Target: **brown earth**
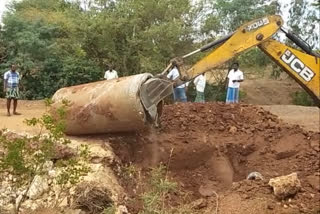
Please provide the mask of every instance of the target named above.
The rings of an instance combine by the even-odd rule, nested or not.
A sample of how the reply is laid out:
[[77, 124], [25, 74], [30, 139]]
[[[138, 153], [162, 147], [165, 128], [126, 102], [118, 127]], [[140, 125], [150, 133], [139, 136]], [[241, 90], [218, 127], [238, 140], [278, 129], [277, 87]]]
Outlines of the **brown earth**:
[[245, 92], [245, 96], [242, 100], [243, 102], [258, 105], [288, 105], [292, 104], [292, 94], [298, 91], [302, 91], [302, 88], [296, 82], [291, 79], [286, 78], [286, 79], [277, 80], [271, 79], [261, 78], [259, 79], [255, 78], [253, 79], [246, 79], [241, 85], [241, 90]]
[[[188, 194], [189, 202], [205, 197], [209, 202], [214, 200], [214, 194], [215, 190], [220, 196], [219, 213], [288, 213], [311, 212], [319, 209], [320, 192], [309, 181], [310, 176], [318, 182], [319, 178], [319, 141], [320, 137], [319, 133], [305, 131], [298, 126], [291, 126], [284, 123], [275, 116], [259, 107], [248, 105], [227, 105], [219, 103], [193, 104], [189, 103], [165, 106], [163, 115], [161, 119], [162, 128], [158, 130], [152, 130], [145, 133], [127, 137], [112, 137], [111, 145], [119, 158], [126, 164], [133, 164], [141, 169], [145, 170], [162, 162], [169, 168], [169, 174], [173, 180], [178, 182], [182, 195]], [[302, 191], [292, 199], [284, 201], [277, 201], [267, 184], [269, 179], [277, 176], [289, 174], [296, 171], [303, 185]], [[247, 181], [246, 178], [249, 173], [256, 171], [264, 175], [265, 181]], [[202, 211], [213, 208], [214, 202]], [[137, 207], [133, 206], [131, 211], [135, 214]], [[133, 188], [129, 184], [128, 189]]]
[[[210, 103], [202, 104], [189, 103], [165, 106], [161, 121], [161, 128], [149, 130], [143, 133], [80, 137], [89, 142], [103, 141], [111, 145], [122, 166], [127, 166], [131, 164], [142, 171], [142, 177], [146, 176], [151, 167], [155, 167], [161, 162], [167, 166], [169, 178], [178, 183], [178, 193], [172, 193], [168, 199], [170, 206], [202, 199], [206, 201], [206, 205], [197, 211], [201, 213], [214, 213], [217, 199], [214, 193], [219, 194], [219, 213], [227, 214], [236, 213], [316, 213], [320, 208], [320, 189], [319, 185], [320, 169], [320, 153], [319, 144], [320, 136], [319, 132], [306, 131], [297, 125], [289, 125], [282, 121], [276, 116], [257, 106], [243, 104], [237, 105], [226, 105], [222, 103]], [[20, 112], [24, 115], [18, 116], [6, 117], [4, 113], [0, 114], [0, 127], [6, 127], [13, 130], [20, 131], [35, 132], [35, 129], [27, 127], [21, 122], [25, 119], [39, 116], [46, 111], [42, 102], [21, 101], [19, 108]], [[281, 201], [277, 200], [267, 184], [269, 179], [277, 176], [289, 174], [296, 171], [302, 183], [302, 189], [294, 198]], [[131, 199], [126, 202], [131, 213], [137, 213], [141, 207], [141, 203], [137, 203], [139, 196], [139, 192], [135, 192], [137, 184], [134, 180], [130, 182], [119, 176]], [[297, 110], [292, 116], [298, 117], [297, 124], [302, 124], [311, 118], [316, 122], [317, 118], [307, 116], [309, 111], [303, 111]], [[247, 174], [254, 171], [260, 172], [264, 177], [264, 181], [246, 181]], [[0, 100], [0, 104], [4, 106], [4, 100]], [[278, 113], [285, 113], [285, 108]]]
[[290, 124], [295, 125], [293, 124], [298, 124], [304, 128], [304, 129], [317, 132], [320, 132], [320, 109], [317, 107], [298, 106], [294, 105], [264, 105], [262, 106], [265, 110], [269, 111], [274, 114], [279, 116], [280, 118], [281, 119]]

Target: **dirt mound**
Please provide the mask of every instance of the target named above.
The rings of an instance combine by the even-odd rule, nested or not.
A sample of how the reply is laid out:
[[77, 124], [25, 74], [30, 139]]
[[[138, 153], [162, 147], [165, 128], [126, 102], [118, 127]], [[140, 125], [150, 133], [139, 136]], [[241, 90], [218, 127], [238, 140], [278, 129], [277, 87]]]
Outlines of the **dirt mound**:
[[[259, 107], [248, 105], [226, 105], [222, 103], [208, 103], [204, 104], [186, 103], [165, 106], [161, 122], [161, 128], [149, 130], [144, 133], [140, 133], [134, 136], [111, 136], [110, 141], [115, 152], [124, 164], [133, 164], [145, 171], [161, 162], [167, 165], [171, 177], [179, 183], [181, 191], [188, 193], [190, 200], [194, 200], [204, 197], [211, 197], [216, 190], [220, 195], [225, 195], [226, 200], [234, 194], [238, 197], [246, 199], [254, 200], [258, 197], [263, 197], [267, 200], [276, 200], [267, 184], [270, 178], [297, 172], [303, 186], [302, 193], [297, 195], [294, 199], [295, 209], [311, 210], [319, 207], [317, 202], [320, 198], [319, 191], [307, 181], [310, 175], [319, 179], [319, 161], [320, 155], [318, 147], [313, 146], [319, 144], [320, 133], [306, 132], [298, 126], [291, 126], [284, 123], [275, 116]], [[265, 180], [260, 182], [246, 180], [248, 174], [255, 171], [260, 172]], [[231, 211], [222, 209], [221, 213], [234, 213]], [[273, 213], [277, 213], [273, 205], [267, 204], [272, 206]], [[240, 208], [236, 207], [234, 211]]]

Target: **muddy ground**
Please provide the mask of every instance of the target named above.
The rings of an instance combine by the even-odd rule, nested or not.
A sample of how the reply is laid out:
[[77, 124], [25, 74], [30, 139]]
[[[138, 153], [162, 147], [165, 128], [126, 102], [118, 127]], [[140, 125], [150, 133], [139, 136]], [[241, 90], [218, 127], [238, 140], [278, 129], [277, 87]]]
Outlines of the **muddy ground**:
[[[133, 166], [140, 171], [139, 177], [129, 180], [119, 174], [118, 178], [128, 195], [127, 199], [123, 201], [131, 213], [138, 213], [142, 208], [140, 193], [147, 190], [137, 190], [138, 182], [146, 181], [151, 168], [163, 163], [168, 169], [168, 178], [178, 183], [178, 191], [170, 194], [167, 200], [168, 205], [176, 206], [202, 199], [203, 203], [198, 209], [198, 213], [215, 213], [217, 200], [215, 193], [218, 193], [218, 207], [219, 213], [227, 214], [240, 213], [318, 213], [320, 208], [320, 165], [319, 132], [311, 132], [317, 128], [316, 122], [319, 111], [302, 111], [306, 116], [298, 115], [299, 109], [293, 115], [300, 119], [297, 124], [309, 123], [309, 117], [314, 120], [309, 130], [303, 129], [292, 120], [290, 125], [281, 120], [276, 116], [258, 106], [244, 104], [238, 105], [226, 105], [222, 103], [212, 103], [200, 104], [189, 103], [165, 106], [161, 121], [161, 128], [146, 130], [137, 134], [125, 134], [79, 137], [88, 142], [103, 142], [111, 146], [120, 163], [113, 167], [116, 172], [125, 167]], [[302, 184], [302, 190], [293, 198], [281, 201], [277, 200], [268, 184], [269, 179], [277, 176], [289, 174], [296, 171]], [[14, 130], [30, 132], [36, 131], [25, 126], [22, 122], [25, 118], [40, 116], [46, 109], [41, 102], [34, 102], [22, 101], [20, 110], [24, 115], [7, 117], [3, 114], [0, 115], [0, 125]], [[255, 171], [259, 172], [264, 176], [264, 181], [250, 181], [246, 180], [248, 174]], [[5, 104], [3, 99], [0, 104]], [[286, 112], [282, 110], [284, 117]], [[110, 149], [107, 145], [104, 149]]]

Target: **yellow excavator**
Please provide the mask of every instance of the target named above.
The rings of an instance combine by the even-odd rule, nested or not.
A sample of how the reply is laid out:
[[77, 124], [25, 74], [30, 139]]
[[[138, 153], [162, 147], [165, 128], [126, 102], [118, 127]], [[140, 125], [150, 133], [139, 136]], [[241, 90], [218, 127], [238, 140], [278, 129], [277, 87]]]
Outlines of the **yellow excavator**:
[[[154, 76], [147, 73], [135, 75], [107, 81], [103, 81], [65, 88], [58, 90], [53, 97], [54, 107], [62, 106], [63, 100], [70, 100], [70, 106], [67, 111], [66, 126], [66, 133], [71, 135], [105, 133], [136, 131], [144, 127], [148, 123], [155, 123], [161, 114], [161, 110], [164, 98], [173, 93], [173, 87], [192, 80], [201, 74], [210, 71], [226, 62], [236, 56], [253, 47], [258, 47], [265, 53], [308, 92], [309, 95], [314, 98], [315, 102], [320, 106], [320, 55], [312, 50], [309, 45], [292, 33], [282, 27], [283, 21], [281, 17], [277, 15], [272, 15], [251, 21], [243, 25], [236, 31], [218, 40], [212, 42], [199, 49], [180, 57], [184, 59], [200, 52], [211, 51], [208, 55], [199, 61], [192, 67], [188, 70], [180, 73], [180, 79], [173, 81], [163, 78], [172, 66], [172, 62], [161, 74]], [[273, 39], [272, 36], [279, 31], [282, 31], [300, 50], [292, 48]]]
[[[312, 97], [317, 105], [320, 106], [320, 54], [312, 51], [311, 47], [301, 39], [289, 31], [282, 27], [283, 21], [281, 17], [277, 15], [273, 15], [251, 21], [243, 25], [236, 31], [220, 39], [210, 43], [201, 48], [174, 60], [180, 61], [197, 53], [207, 51], [214, 48], [208, 55], [199, 61], [187, 71], [180, 71], [180, 78], [175, 81], [176, 86], [191, 80], [201, 74], [211, 70], [221, 65], [241, 53], [253, 47], [258, 47], [275, 62], [301, 86], [305, 89], [308, 94]], [[154, 92], [156, 87], [166, 88], [162, 84], [158, 84], [158, 86], [146, 84], [142, 86], [142, 102], [149, 104], [143, 100], [151, 100], [157, 97]], [[289, 39], [301, 49], [301, 51], [291, 47], [271, 38], [277, 31], [282, 31]], [[172, 66], [172, 62], [168, 66], [158, 77], [164, 76]], [[159, 95], [161, 94], [161, 90], [157, 90]], [[158, 100], [162, 100], [162, 97], [158, 96]], [[151, 82], [156, 80], [148, 80]]]

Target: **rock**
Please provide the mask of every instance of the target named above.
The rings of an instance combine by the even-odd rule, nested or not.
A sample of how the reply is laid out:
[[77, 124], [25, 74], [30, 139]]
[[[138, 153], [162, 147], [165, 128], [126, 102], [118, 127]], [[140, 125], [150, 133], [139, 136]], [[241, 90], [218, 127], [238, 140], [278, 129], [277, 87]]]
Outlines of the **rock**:
[[63, 159], [65, 160], [69, 159], [73, 157], [77, 154], [75, 150], [65, 145], [62, 145], [60, 144], [56, 146], [55, 149], [54, 158], [53, 156], [52, 160], [59, 160]]
[[66, 196], [61, 203], [60, 202], [59, 207], [67, 207], [68, 205], [68, 199]]
[[22, 200], [23, 199], [23, 195], [19, 195], [16, 199], [15, 204], [16, 207], [18, 207]]
[[301, 189], [301, 184], [299, 179], [298, 178], [297, 173], [292, 173], [292, 174], [284, 176], [282, 176], [271, 179], [270, 180], [268, 184], [272, 187], [273, 187], [274, 195], [279, 199], [284, 199], [288, 197], [293, 196]]
[[274, 209], [274, 205], [270, 203], [267, 204], [267, 209], [272, 210]]
[[83, 213], [81, 209], [74, 209], [76, 210], [71, 209], [67, 209], [65, 212], [65, 213], [70, 214], [82, 214]]
[[48, 171], [52, 170], [53, 168], [53, 162], [51, 161], [46, 161], [43, 166], [43, 170]]
[[117, 209], [115, 214], [128, 214], [129, 213], [126, 206], [120, 205]]
[[50, 170], [49, 169], [48, 174], [50, 178], [54, 178], [57, 177], [57, 173], [56, 170]]
[[197, 210], [207, 207], [207, 201], [205, 199], [201, 198], [202, 199], [199, 199], [191, 203], [191, 208], [193, 209], [197, 209]]
[[201, 185], [199, 189], [199, 194], [200, 192], [201, 196], [205, 197], [209, 197], [215, 194], [214, 188], [213, 190], [210, 186], [205, 186]]
[[310, 147], [314, 150], [318, 152], [320, 152], [320, 145], [319, 141], [315, 140], [310, 142]]
[[278, 160], [289, 158], [297, 154], [299, 152], [295, 150], [289, 150], [291, 151], [287, 151], [277, 152], [275, 155], [275, 159]]
[[45, 192], [49, 189], [49, 187], [47, 179], [38, 175], [36, 175], [33, 180], [31, 184], [30, 188], [27, 194], [27, 196], [31, 199], [36, 199], [38, 198]]
[[250, 196], [246, 194], [243, 194], [243, 198], [246, 199], [250, 199]]
[[232, 126], [229, 128], [229, 132], [233, 134], [237, 132], [237, 128], [234, 126]]
[[308, 183], [315, 189], [318, 191], [320, 191], [320, 177], [316, 176], [308, 176], [307, 179]]

